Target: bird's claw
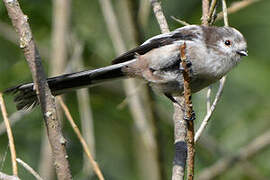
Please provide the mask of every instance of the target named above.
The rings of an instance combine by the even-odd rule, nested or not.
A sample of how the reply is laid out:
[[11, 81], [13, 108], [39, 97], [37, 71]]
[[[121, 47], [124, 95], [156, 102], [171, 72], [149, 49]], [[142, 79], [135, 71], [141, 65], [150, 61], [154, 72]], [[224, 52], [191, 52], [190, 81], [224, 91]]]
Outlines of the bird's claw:
[[184, 119], [184, 120], [189, 121], [194, 121], [196, 118], [195, 112], [192, 110], [191, 115], [190, 117], [187, 116], [187, 112], [185, 112]]

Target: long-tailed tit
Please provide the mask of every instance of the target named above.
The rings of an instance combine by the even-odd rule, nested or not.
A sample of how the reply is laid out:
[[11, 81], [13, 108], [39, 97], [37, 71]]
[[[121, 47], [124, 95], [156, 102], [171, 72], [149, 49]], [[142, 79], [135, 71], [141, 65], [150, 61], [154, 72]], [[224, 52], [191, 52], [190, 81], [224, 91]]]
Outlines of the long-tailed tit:
[[[48, 78], [47, 81], [53, 95], [58, 95], [69, 92], [75, 89], [95, 85], [110, 80], [121, 77], [133, 77], [140, 78], [146, 81], [153, 87], [164, 94], [171, 99], [172, 96], [182, 95], [183, 91], [183, 79], [180, 62], [180, 46], [186, 42], [186, 56], [191, 65], [191, 89], [193, 93], [197, 92], [215, 82], [221, 78], [231, 70], [240, 60], [242, 56], [247, 56], [247, 44], [242, 34], [232, 27], [220, 27], [208, 26], [190, 25], [175, 30], [171, 32], [155, 36], [149, 39], [141, 45], [121, 55], [113, 60], [113, 65], [93, 70], [89, 70]], [[7, 90], [5, 92], [15, 94], [15, 101], [17, 105], [17, 109], [27, 108], [38, 103], [36, 93], [32, 82], [18, 85]]]

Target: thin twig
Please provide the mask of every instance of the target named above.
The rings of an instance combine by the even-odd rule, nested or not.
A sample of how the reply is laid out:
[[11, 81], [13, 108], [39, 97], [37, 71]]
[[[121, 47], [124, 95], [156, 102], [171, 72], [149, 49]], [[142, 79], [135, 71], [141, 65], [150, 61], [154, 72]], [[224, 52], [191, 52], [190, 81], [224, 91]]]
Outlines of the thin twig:
[[202, 18], [201, 18], [203, 26], [204, 25], [208, 25], [209, 13], [209, 0], [202, 0]]
[[258, 137], [254, 138], [249, 144], [243, 147], [236, 153], [229, 156], [224, 157], [217, 161], [216, 163], [209, 167], [205, 169], [199, 174], [198, 179], [203, 180], [210, 180], [215, 179], [226, 171], [231, 168], [236, 164], [242, 161], [244, 161], [254, 156], [267, 147], [270, 146], [270, 130], [269, 130], [264, 133]]
[[211, 3], [209, 10], [208, 18], [207, 22], [208, 21], [209, 24], [213, 19], [214, 17], [213, 16], [215, 9], [217, 5], [217, 0], [212, 0]]
[[222, 4], [223, 14], [224, 22], [224, 26], [228, 26], [227, 27], [229, 26], [228, 17], [228, 12], [227, 7], [226, 0], [222, 0]]
[[99, 0], [100, 6], [101, 6], [105, 21], [107, 25], [107, 28], [109, 32], [110, 36], [112, 40], [113, 45], [117, 54], [119, 54], [119, 55], [125, 52], [126, 50], [124, 42], [122, 38], [121, 32], [120, 32], [116, 16], [112, 8], [111, 1], [105, 0]]
[[[236, 12], [254, 3], [261, 1], [262, 0], [243, 0], [241, 1], [240, 1], [232, 3], [232, 4], [228, 9], [228, 14], [231, 14]], [[218, 13], [217, 18], [217, 20], [221, 20], [223, 18], [224, 14], [225, 13], [222, 12]]]
[[19, 180], [21, 179], [14, 175], [15, 176], [12, 176], [8, 175], [4, 173], [0, 172], [0, 180]]
[[161, 2], [160, 2], [157, 0], [150, 0], [150, 1], [152, 5], [153, 11], [159, 24], [160, 28], [162, 33], [168, 33], [170, 31], [169, 28], [168, 24], [164, 15], [163, 10], [162, 12]]
[[[200, 141], [199, 145], [205, 148], [205, 149], [211, 153], [210, 157], [211, 156], [225, 157], [226, 156], [235, 153], [233, 149], [233, 151], [227, 151], [225, 147], [224, 149], [224, 146], [220, 146], [218, 142], [216, 141], [215, 137], [208, 135], [204, 135], [200, 140]], [[238, 163], [239, 166], [244, 170], [243, 173], [244, 173], [252, 179], [261, 180], [266, 180], [269, 178], [264, 177], [258, 170], [252, 162], [247, 159]]]
[[9, 143], [10, 150], [12, 163], [13, 175], [17, 176], [18, 174], [18, 170], [16, 160], [16, 152], [15, 148], [14, 141], [11, 128], [9, 123], [8, 116], [6, 109], [5, 103], [1, 92], [0, 94], [0, 102], [2, 114], [4, 121], [6, 126], [7, 132]]
[[32, 167], [31, 167], [26, 163], [22, 160], [18, 158], [16, 158], [16, 161], [20, 164], [30, 173], [38, 180], [43, 180], [37, 172], [36, 173]]
[[184, 43], [184, 44], [180, 46], [180, 54], [181, 64], [183, 68], [183, 72], [182, 72], [184, 80], [184, 88], [185, 108], [185, 119], [187, 122], [187, 145], [188, 149], [187, 153], [188, 157], [187, 162], [187, 179], [189, 180], [193, 180], [194, 176], [194, 160], [195, 156], [194, 139], [194, 122], [195, 114], [193, 110], [192, 99], [190, 83], [191, 80], [190, 75], [190, 69], [187, 64], [186, 51], [186, 43]]
[[206, 105], [207, 109], [207, 113], [210, 111], [211, 107], [211, 91], [212, 87], [210, 85], [207, 90], [206, 98], [207, 102]]
[[48, 135], [52, 149], [54, 159], [54, 163], [58, 179], [72, 179], [67, 159], [67, 155], [65, 147], [65, 140], [62, 134], [61, 129], [60, 123], [57, 118], [57, 115], [55, 105], [55, 100], [52, 95], [49, 88], [46, 80], [46, 76], [41, 62], [41, 58], [33, 38], [29, 23], [28, 22], [28, 17], [23, 13], [17, 0], [3, 0], [7, 10], [10, 18], [15, 29], [19, 36], [20, 42], [20, 47], [23, 51], [26, 59], [30, 68], [34, 82], [34, 86], [40, 103], [43, 116], [47, 129]]
[[220, 99], [223, 91], [226, 80], [226, 79], [225, 75], [220, 81], [218, 92], [217, 92], [214, 100], [211, 106], [210, 111], [207, 111], [207, 113], [202, 122], [200, 126], [195, 135], [195, 144], [198, 141], [202, 133], [205, 129], [216, 107], [216, 106]]
[[77, 125], [75, 123], [67, 107], [64, 103], [61, 97], [57, 97], [58, 100], [64, 112], [66, 117], [71, 125], [74, 131], [82, 145], [83, 149], [85, 152], [89, 160], [93, 167], [93, 169], [100, 180], [104, 180], [104, 177], [99, 167], [99, 166], [94, 159], [91, 153], [85, 140], [81, 134], [79, 129]]
[[184, 21], [177, 18], [173, 16], [170, 16], [172, 19], [185, 26], [191, 25], [190, 24]]

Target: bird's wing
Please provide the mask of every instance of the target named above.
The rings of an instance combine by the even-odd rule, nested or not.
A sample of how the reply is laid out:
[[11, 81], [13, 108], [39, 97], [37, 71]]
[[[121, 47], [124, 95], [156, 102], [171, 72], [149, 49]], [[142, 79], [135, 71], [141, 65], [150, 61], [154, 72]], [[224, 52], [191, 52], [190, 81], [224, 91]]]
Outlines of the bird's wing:
[[177, 41], [186, 40], [191, 40], [196, 37], [196, 34], [192, 34], [187, 31], [185, 31], [185, 28], [179, 28], [172, 32], [159, 35], [153, 37], [148, 40], [140, 46], [137, 47], [123, 54], [116, 58], [112, 61], [112, 64], [116, 64], [124, 62], [131, 60], [135, 58], [136, 54], [142, 55], [154, 49], [162, 46], [169, 45]]

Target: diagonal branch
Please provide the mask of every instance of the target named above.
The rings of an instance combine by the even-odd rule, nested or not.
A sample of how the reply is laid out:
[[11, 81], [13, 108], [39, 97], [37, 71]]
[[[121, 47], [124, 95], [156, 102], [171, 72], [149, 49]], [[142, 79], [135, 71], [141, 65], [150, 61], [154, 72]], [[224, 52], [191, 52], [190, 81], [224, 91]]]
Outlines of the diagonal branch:
[[30, 173], [38, 180], [43, 180], [40, 176], [36, 171], [33, 171], [35, 170], [22, 160], [18, 158], [15, 160], [20, 164]]
[[[217, 92], [214, 100], [209, 110], [207, 110], [207, 114], [205, 116], [199, 128], [196, 132], [195, 137], [195, 143], [197, 142], [205, 129], [213, 113], [216, 108], [216, 106], [218, 103], [221, 97], [224, 87], [226, 80], [226, 78], [222, 78], [220, 81], [218, 92]], [[208, 93], [210, 94], [212, 90], [208, 89], [209, 92]]]
[[162, 12], [161, 2], [160, 2], [157, 0], [150, 0], [150, 1], [152, 5], [153, 11], [155, 15], [159, 25], [162, 33], [168, 33], [170, 31], [169, 28], [168, 24], [164, 15], [163, 10]]
[[79, 140], [82, 145], [83, 149], [85, 152], [96, 174], [99, 180], [104, 180], [103, 174], [102, 173], [99, 167], [99, 166], [94, 159], [93, 156], [90, 151], [87, 144], [80, 131], [78, 127], [75, 123], [72, 117], [68, 108], [64, 103], [62, 98], [60, 97], [58, 97], [58, 100], [65, 114], [65, 115], [72, 127]]
[[57, 115], [55, 105], [55, 100], [52, 95], [46, 81], [46, 76], [42, 66], [41, 59], [38, 51], [32, 36], [32, 33], [28, 21], [28, 16], [24, 15], [17, 0], [3, 0], [7, 10], [10, 18], [15, 29], [19, 36], [20, 42], [20, 47], [23, 51], [26, 59], [31, 70], [35, 88], [39, 101], [40, 102], [44, 120], [47, 128], [48, 135], [52, 149], [54, 158], [54, 163], [58, 179], [71, 179], [71, 174], [69, 169], [69, 165], [67, 159], [67, 155], [65, 147], [65, 140], [62, 134], [61, 129], [60, 123], [57, 118]]
[[227, 156], [222, 158], [216, 162], [216, 163], [209, 167], [205, 169], [199, 174], [198, 179], [203, 180], [210, 180], [215, 179], [226, 171], [231, 168], [238, 163], [242, 161], [244, 161], [254, 156], [261, 151], [267, 147], [270, 146], [270, 130], [269, 130], [264, 133], [250, 142], [249, 144], [243, 147], [237, 152], [227, 157]]
[[[232, 3], [232, 4], [228, 9], [228, 14], [231, 14], [236, 12], [254, 3], [261, 1], [262, 0], [241, 0], [243, 1], [239, 1]], [[222, 12], [218, 13], [217, 18], [217, 20], [221, 20], [223, 18], [224, 14], [225, 13]]]

